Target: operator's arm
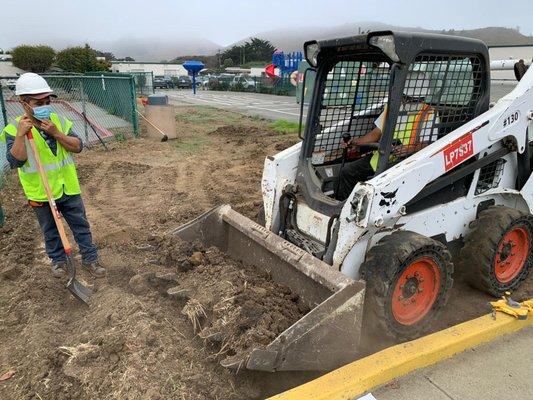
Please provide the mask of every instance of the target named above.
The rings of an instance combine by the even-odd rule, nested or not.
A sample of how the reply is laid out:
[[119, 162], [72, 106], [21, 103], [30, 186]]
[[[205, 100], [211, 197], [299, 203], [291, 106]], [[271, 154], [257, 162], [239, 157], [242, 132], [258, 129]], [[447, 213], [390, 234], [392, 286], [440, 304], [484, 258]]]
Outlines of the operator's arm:
[[57, 128], [52, 122], [48, 120], [41, 121], [41, 129], [63, 146], [68, 152], [76, 153], [80, 153], [83, 147], [81, 139], [75, 135], [66, 135], [60, 132]]
[[[352, 138], [348, 144], [348, 147], [362, 146], [369, 143], [377, 143], [381, 140], [383, 126], [386, 113], [386, 106], [383, 112], [379, 116], [374, 123], [375, 127], [371, 131], [360, 137], [356, 137]], [[341, 143], [341, 147], [345, 148], [347, 146], [343, 143]]]
[[380, 138], [381, 138], [382, 132], [380, 128], [376, 126], [375, 128], [366, 134], [362, 136], [357, 138], [353, 138], [350, 143], [351, 146], [361, 146], [365, 144], [371, 143], [375, 143], [379, 142]]

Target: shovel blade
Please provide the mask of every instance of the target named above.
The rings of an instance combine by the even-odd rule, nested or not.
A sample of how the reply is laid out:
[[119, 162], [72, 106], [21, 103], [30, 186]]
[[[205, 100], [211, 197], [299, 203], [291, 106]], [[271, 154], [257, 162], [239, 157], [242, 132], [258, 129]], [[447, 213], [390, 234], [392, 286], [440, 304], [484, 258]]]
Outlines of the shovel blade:
[[67, 287], [70, 292], [79, 300], [88, 306], [90, 298], [93, 293], [90, 289], [83, 285], [82, 283], [75, 279], [68, 281]]
[[89, 304], [89, 300], [93, 292], [76, 279], [76, 267], [71, 257], [67, 257], [67, 265], [68, 275], [69, 279], [67, 285], [67, 289], [79, 300], [87, 305]]

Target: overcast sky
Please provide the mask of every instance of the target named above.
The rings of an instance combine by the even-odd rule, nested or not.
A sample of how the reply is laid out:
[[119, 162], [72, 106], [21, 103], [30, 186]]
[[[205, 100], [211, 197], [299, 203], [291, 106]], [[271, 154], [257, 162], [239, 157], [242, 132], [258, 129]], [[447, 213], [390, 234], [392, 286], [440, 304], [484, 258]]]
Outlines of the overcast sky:
[[145, 35], [160, 38], [171, 36], [204, 38], [224, 46], [259, 32], [287, 27], [332, 26], [363, 21], [374, 21], [404, 26], [441, 29], [467, 29], [490, 26], [520, 27], [522, 33], [533, 36], [533, 0], [354, 0], [263, 0], [188, 1], [166, 0], [1, 0], [0, 11], [0, 48], [8, 48], [25, 43], [38, 43], [49, 44], [56, 48], [69, 44], [101, 42], [130, 38], [141, 38]]

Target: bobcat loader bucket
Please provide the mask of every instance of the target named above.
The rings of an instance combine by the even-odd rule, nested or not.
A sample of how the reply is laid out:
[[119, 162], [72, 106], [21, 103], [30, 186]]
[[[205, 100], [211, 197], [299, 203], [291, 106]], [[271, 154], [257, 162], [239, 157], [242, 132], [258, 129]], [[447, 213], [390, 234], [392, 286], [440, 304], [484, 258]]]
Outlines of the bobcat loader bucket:
[[345, 276], [335, 269], [235, 211], [228, 204], [215, 208], [172, 232], [187, 241], [199, 240], [208, 246], [214, 245], [234, 259], [267, 271], [274, 281], [286, 285], [308, 305], [311, 311], [283, 332], [268, 345], [256, 348], [244, 356], [237, 355], [221, 361], [222, 366], [232, 369], [245, 369], [266, 371], [329, 370], [344, 364], [356, 358], [361, 329], [365, 284]]

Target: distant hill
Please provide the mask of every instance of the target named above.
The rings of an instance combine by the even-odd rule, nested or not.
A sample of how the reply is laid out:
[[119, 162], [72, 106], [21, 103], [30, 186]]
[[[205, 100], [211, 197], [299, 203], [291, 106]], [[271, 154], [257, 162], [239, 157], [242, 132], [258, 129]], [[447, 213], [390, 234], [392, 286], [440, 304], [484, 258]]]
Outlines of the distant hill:
[[[475, 38], [483, 40], [488, 46], [503, 45], [512, 45], [529, 44], [533, 45], [533, 36], [527, 36], [523, 35], [514, 29], [499, 27], [491, 27], [468, 30], [430, 30], [419, 27], [402, 27], [385, 24], [377, 22], [360, 22], [362, 23], [345, 24], [333, 27], [314, 27], [291, 29], [283, 29], [261, 32], [252, 36], [257, 37], [271, 41], [276, 48], [285, 51], [298, 51], [302, 50], [303, 43], [308, 40], [319, 39], [328, 39], [356, 35], [364, 31], [373, 30], [387, 30], [414, 31], [434, 33], [440, 33]], [[233, 44], [239, 44], [249, 39], [247, 38]]]
[[185, 39], [173, 38], [164, 40], [153, 38], [125, 38], [115, 41], [98, 43], [100, 42], [91, 43], [92, 47], [98, 49], [104, 49], [113, 53], [117, 58], [128, 56], [133, 58], [137, 61], [154, 61], [171, 60], [179, 56], [191, 54], [202, 55], [211, 55], [216, 53], [222, 46], [202, 38], [189, 38]]

